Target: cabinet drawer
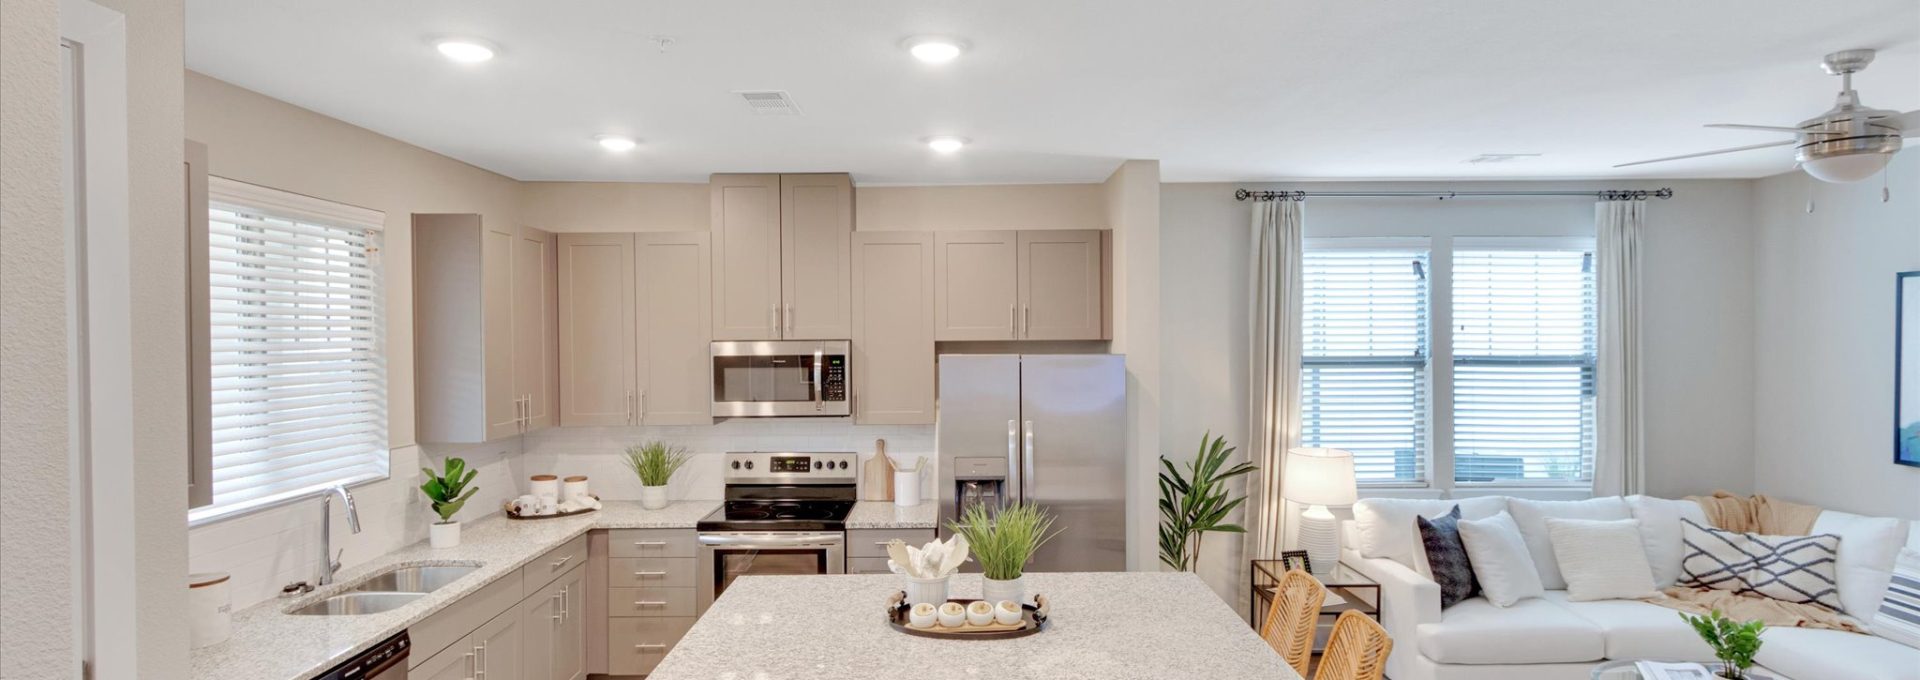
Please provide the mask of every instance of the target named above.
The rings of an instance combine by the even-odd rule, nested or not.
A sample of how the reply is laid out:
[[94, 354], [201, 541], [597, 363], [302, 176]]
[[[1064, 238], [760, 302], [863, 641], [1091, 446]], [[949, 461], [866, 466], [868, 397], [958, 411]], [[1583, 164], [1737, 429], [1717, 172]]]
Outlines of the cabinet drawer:
[[848, 557], [846, 561], [846, 574], [887, 574], [891, 572], [888, 566], [889, 559], [884, 557]]
[[609, 531], [609, 556], [620, 558], [660, 557], [691, 558], [696, 556], [697, 541], [694, 530], [684, 529], [626, 529]]
[[846, 554], [850, 557], [887, 557], [886, 543], [896, 538], [916, 547], [935, 539], [935, 531], [931, 527], [921, 529], [856, 529], [847, 531], [847, 547]]
[[695, 558], [609, 558], [609, 586], [616, 588], [626, 587], [633, 588], [692, 588], [695, 584]]
[[570, 570], [587, 562], [587, 543], [586, 536], [582, 535], [534, 559], [522, 567], [521, 572], [522, 587], [525, 593], [532, 593], [542, 588]]
[[695, 589], [691, 588], [609, 588], [608, 603], [609, 615], [615, 617], [687, 617], [695, 615]]
[[669, 618], [618, 618], [608, 620], [608, 673], [615, 675], [637, 675], [651, 672], [695, 622], [695, 617], [673, 617]]

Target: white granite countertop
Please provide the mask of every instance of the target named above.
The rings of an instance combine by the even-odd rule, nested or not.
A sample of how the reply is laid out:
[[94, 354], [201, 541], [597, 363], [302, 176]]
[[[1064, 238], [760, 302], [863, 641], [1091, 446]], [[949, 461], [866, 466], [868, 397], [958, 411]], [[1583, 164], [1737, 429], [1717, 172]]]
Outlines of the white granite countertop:
[[[593, 529], [660, 528], [693, 528], [698, 520], [718, 506], [720, 501], [682, 501], [659, 510], [645, 510], [636, 502], [608, 501], [600, 511], [576, 517], [522, 521], [509, 520], [497, 515], [464, 524], [461, 546], [438, 551], [421, 542], [341, 571], [332, 585], [292, 601], [270, 600], [232, 614], [232, 636], [224, 642], [191, 652], [192, 678], [204, 680], [306, 680], [418, 622], [554, 548]], [[378, 614], [343, 616], [294, 616], [282, 612], [340, 592], [369, 575], [402, 565], [479, 565], [479, 570], [400, 608]]]
[[[1047, 629], [1036, 635], [1011, 640], [965, 641], [922, 638], [895, 631], [884, 620], [884, 602], [902, 584], [899, 576], [745, 576], [734, 582], [663, 660], [648, 680], [690, 680], [776, 678], [781, 680], [950, 679], [1153, 679], [1176, 678], [1300, 680], [1298, 675], [1208, 587], [1191, 573], [1040, 573], [1027, 575], [1027, 592], [1048, 595], [1053, 611]], [[956, 597], [979, 597], [979, 575], [955, 575], [949, 594]]]
[[891, 501], [859, 501], [847, 516], [846, 525], [847, 529], [899, 529], [932, 528], [937, 526], [938, 504], [930, 500], [923, 500], [919, 505], [902, 507]]

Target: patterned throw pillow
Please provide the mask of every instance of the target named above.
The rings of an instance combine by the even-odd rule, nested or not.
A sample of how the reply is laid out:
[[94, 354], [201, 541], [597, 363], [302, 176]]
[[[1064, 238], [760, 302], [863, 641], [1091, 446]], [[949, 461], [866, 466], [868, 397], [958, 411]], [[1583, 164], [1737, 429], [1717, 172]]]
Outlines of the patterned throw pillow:
[[1738, 594], [1751, 594], [1787, 602], [1816, 604], [1838, 612], [1842, 609], [1835, 574], [1835, 565], [1840, 539], [1838, 535], [1776, 536], [1732, 532], [1701, 525], [1682, 517], [1683, 561], [1679, 585], [1732, 591]]
[[1443, 610], [1458, 602], [1472, 597], [1480, 591], [1457, 524], [1462, 514], [1456, 504], [1448, 514], [1431, 520], [1424, 517], [1415, 517], [1421, 535], [1432, 577], [1440, 587], [1441, 603]]
[[1881, 605], [1871, 621], [1871, 632], [1876, 635], [1920, 650], [1920, 551], [1905, 548], [1899, 555], [1893, 570], [1891, 582]]

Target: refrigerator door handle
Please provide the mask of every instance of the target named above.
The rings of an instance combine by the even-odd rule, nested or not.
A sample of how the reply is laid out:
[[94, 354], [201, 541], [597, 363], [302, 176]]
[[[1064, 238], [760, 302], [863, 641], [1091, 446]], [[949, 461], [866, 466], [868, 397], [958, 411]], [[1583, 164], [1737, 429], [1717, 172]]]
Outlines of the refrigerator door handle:
[[1024, 468], [1021, 474], [1020, 487], [1022, 500], [1028, 500], [1031, 495], [1030, 489], [1034, 474], [1034, 464], [1033, 421], [1029, 420], [1024, 422]]
[[1022, 490], [1020, 474], [1019, 424], [1017, 420], [1007, 420], [1008, 471], [1011, 477], [1007, 482], [1001, 502], [1005, 503], [1020, 500], [1018, 493]]

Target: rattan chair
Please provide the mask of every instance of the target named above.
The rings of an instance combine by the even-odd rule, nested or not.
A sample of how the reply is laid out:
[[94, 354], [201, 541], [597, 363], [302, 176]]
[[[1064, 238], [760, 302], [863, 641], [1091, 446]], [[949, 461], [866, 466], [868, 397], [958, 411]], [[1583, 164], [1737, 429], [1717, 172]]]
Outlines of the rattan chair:
[[1325, 589], [1320, 582], [1306, 572], [1296, 569], [1285, 573], [1276, 585], [1271, 606], [1259, 633], [1278, 654], [1304, 678], [1308, 673], [1319, 613], [1325, 596]]
[[1320, 659], [1314, 680], [1382, 680], [1384, 673], [1384, 667], [1393, 645], [1391, 638], [1380, 624], [1365, 614], [1349, 610], [1341, 614], [1337, 619], [1325, 650]]

